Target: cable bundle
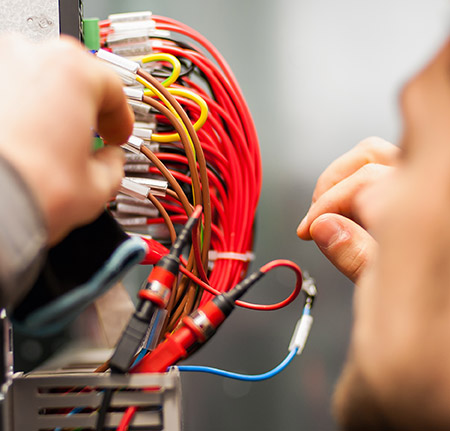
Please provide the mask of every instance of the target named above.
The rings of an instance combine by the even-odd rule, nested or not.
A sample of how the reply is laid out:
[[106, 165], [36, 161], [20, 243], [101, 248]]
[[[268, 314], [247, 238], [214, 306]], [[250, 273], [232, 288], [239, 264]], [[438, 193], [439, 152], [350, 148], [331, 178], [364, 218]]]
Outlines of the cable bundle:
[[[203, 223], [194, 233], [195, 239], [187, 256], [186, 269], [219, 292], [226, 292], [245, 276], [252, 249], [253, 225], [261, 187], [261, 164], [258, 140], [251, 115], [232, 71], [215, 47], [196, 31], [175, 20], [142, 12], [138, 13], [112, 15], [100, 24], [101, 45], [107, 50], [138, 62], [138, 70], [119, 73], [127, 86], [126, 93], [138, 119], [131, 141], [125, 146], [136, 152], [127, 154], [126, 175], [133, 185], [122, 189], [128, 196], [120, 194], [110, 206], [118, 221], [128, 228], [140, 232], [148, 232], [161, 242], [175, 242], [177, 225], [185, 223], [195, 204], [203, 207]], [[168, 307], [169, 317], [168, 329], [174, 329], [179, 319], [212, 297], [185, 275], [176, 284]], [[136, 182], [147, 188], [140, 195], [132, 192]], [[160, 180], [156, 187], [150, 181]]]

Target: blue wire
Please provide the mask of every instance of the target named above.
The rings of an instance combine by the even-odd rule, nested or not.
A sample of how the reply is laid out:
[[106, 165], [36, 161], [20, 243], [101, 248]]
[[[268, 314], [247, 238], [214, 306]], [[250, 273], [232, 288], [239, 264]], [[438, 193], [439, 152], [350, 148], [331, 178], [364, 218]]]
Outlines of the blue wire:
[[149, 351], [150, 347], [151, 344], [155, 337], [156, 333], [156, 329], [161, 318], [162, 313], [162, 309], [158, 310], [157, 314], [146, 343], [146, 346], [142, 349], [141, 350], [133, 363], [130, 368], [131, 368], [137, 365]]
[[249, 375], [231, 372], [211, 367], [201, 366], [190, 366], [186, 365], [177, 367], [180, 371], [191, 372], [200, 372], [213, 374], [229, 378], [245, 381], [260, 381], [268, 379], [276, 375], [286, 368], [290, 363], [296, 354], [299, 348], [295, 348], [294, 350], [290, 351], [284, 360], [277, 366], [273, 369], [265, 373], [256, 375]]
[[[73, 415], [77, 413], [79, 413], [85, 408], [83, 407], [77, 407], [75, 408], [66, 415], [69, 416]], [[63, 428], [57, 427], [59, 428], [55, 428], [55, 431], [62, 431]]]

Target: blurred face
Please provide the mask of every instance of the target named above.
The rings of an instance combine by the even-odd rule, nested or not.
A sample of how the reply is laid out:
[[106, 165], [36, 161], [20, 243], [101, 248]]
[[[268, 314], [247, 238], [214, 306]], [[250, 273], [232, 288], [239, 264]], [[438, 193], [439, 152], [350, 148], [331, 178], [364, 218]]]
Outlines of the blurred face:
[[359, 200], [356, 210], [365, 227], [372, 233], [379, 243], [379, 253], [375, 263], [363, 276], [355, 295], [355, 321], [349, 360], [339, 382], [335, 399], [336, 416], [344, 429], [423, 429], [450, 429], [450, 45], [448, 41], [431, 63], [405, 86], [401, 98], [404, 132], [401, 144], [403, 156], [400, 166], [392, 178], [369, 189]]

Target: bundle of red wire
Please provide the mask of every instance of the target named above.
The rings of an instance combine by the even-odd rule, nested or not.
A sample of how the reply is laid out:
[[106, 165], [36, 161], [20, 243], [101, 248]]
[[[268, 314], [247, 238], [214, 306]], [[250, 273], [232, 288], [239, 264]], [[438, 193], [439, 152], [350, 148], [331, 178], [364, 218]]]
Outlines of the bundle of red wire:
[[[178, 58], [184, 66], [191, 68], [191, 73], [182, 74], [169, 88], [188, 89], [202, 98], [208, 106], [208, 116], [201, 128], [196, 131], [205, 160], [208, 186], [201, 177], [200, 188], [208, 187], [211, 204], [211, 240], [209, 244], [199, 239], [203, 259], [200, 266], [198, 252], [192, 272], [204, 281], [182, 289], [183, 295], [175, 294], [176, 303], [172, 304], [174, 310], [168, 310], [177, 318], [172, 320], [172, 328], [183, 315], [212, 297], [197, 286], [204, 287], [204, 283], [214, 287], [216, 292], [228, 291], [245, 276], [251, 255], [254, 221], [262, 183], [261, 161], [258, 139], [250, 112], [236, 79], [227, 63], [215, 47], [203, 36], [183, 23], [164, 17], [152, 15], [156, 30], [167, 30], [181, 38], [188, 39], [188, 43], [169, 36], [149, 35], [153, 52], [168, 53]], [[161, 145], [154, 156], [167, 167], [170, 173], [186, 191], [195, 180], [188, 158], [173, 142]], [[158, 199], [172, 223], [185, 223], [188, 214], [173, 193]], [[193, 123], [197, 122], [201, 109], [194, 101], [182, 96], [174, 95]], [[103, 48], [109, 49], [108, 36], [115, 33], [110, 20], [100, 21]], [[172, 132], [168, 127], [169, 120], [160, 111], [156, 117], [158, 128]], [[165, 177], [159, 167], [153, 164], [148, 167], [148, 174], [154, 177]], [[159, 217], [147, 219], [146, 224], [167, 223], [167, 218]], [[195, 300], [183, 303], [183, 299], [189, 290], [195, 291]], [[159, 68], [152, 68], [151, 75], [158, 77]], [[204, 251], [209, 245], [214, 255]], [[160, 62], [159, 66], [164, 67], [168, 63]], [[199, 165], [200, 157], [197, 151], [196, 157]], [[208, 222], [204, 217], [204, 230]], [[194, 205], [193, 198], [189, 197], [190, 203]]]
[[[128, 213], [128, 224], [165, 225], [168, 229], [169, 237], [146, 239], [150, 252], [144, 263], [154, 263], [169, 250], [161, 246], [157, 240], [166, 245], [176, 240], [176, 224], [185, 224], [195, 205], [203, 206], [203, 221], [193, 231], [191, 249], [181, 259], [181, 275], [173, 289], [167, 309], [168, 317], [163, 333], [173, 331], [184, 317], [215, 295], [228, 291], [245, 278], [251, 257], [254, 222], [262, 184], [261, 158], [257, 134], [249, 109], [232, 71], [218, 50], [201, 34], [184, 24], [166, 17], [143, 15], [137, 21], [147, 20], [152, 23], [143, 33], [141, 22], [137, 22], [135, 30], [131, 26], [119, 44], [113, 41], [119, 27], [110, 19], [99, 22], [102, 48], [118, 53], [141, 54], [142, 67], [137, 70], [137, 80], [146, 92], [140, 101], [156, 119], [156, 131], [151, 138], [160, 144], [156, 149], [146, 145], [140, 151], [148, 163], [137, 170], [139, 177], [167, 180], [168, 186], [167, 193], [157, 197], [150, 192], [148, 198], [158, 211], [157, 216], [146, 216], [144, 224], [138, 214]], [[295, 287], [286, 299], [276, 304], [261, 305], [236, 300], [236, 305], [259, 310], [274, 310], [285, 306], [296, 298], [302, 286], [301, 270], [295, 263], [285, 260], [276, 260], [261, 267], [260, 272], [266, 273], [280, 266], [288, 267], [295, 272], [297, 279]], [[167, 58], [152, 56], [152, 68], [146, 68], [142, 57], [148, 52], [161, 53], [175, 57], [182, 67], [175, 80], [167, 84], [171, 70]], [[131, 406], [125, 413], [117, 430], [126, 430], [137, 409]], [[123, 216], [116, 213], [117, 219], [123, 222]], [[142, 232], [142, 226], [138, 226], [135, 231]], [[129, 167], [130, 172], [136, 170], [134, 165]], [[143, 116], [152, 122], [154, 117]], [[198, 98], [190, 97], [186, 90]], [[205, 117], [205, 101], [208, 109]], [[136, 159], [130, 156], [130, 163]], [[113, 201], [110, 208], [115, 209]]]

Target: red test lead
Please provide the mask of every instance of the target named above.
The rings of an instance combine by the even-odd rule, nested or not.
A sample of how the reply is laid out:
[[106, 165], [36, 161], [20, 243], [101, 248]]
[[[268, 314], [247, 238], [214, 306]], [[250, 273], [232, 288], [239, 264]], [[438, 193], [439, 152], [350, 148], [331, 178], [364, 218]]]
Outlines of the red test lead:
[[148, 356], [143, 358], [135, 367], [130, 370], [134, 373], [164, 372], [171, 366], [187, 356], [212, 337], [218, 328], [225, 320], [234, 308], [236, 300], [240, 298], [255, 282], [265, 275], [265, 272], [257, 271], [245, 279], [230, 291], [216, 297], [199, 308], [182, 320], [182, 326], [174, 332], [152, 352]]
[[127, 372], [134, 357], [137, 351], [141, 345], [148, 331], [149, 326], [153, 316], [157, 310], [165, 308], [167, 306], [171, 293], [172, 287], [178, 275], [181, 253], [189, 238], [193, 228], [200, 218], [202, 209], [201, 206], [197, 206], [178, 237], [172, 246], [169, 253], [161, 258], [151, 272], [145, 284], [144, 288], [140, 290], [138, 295], [139, 301], [135, 311], [121, 337], [109, 362], [112, 371], [123, 373]]

